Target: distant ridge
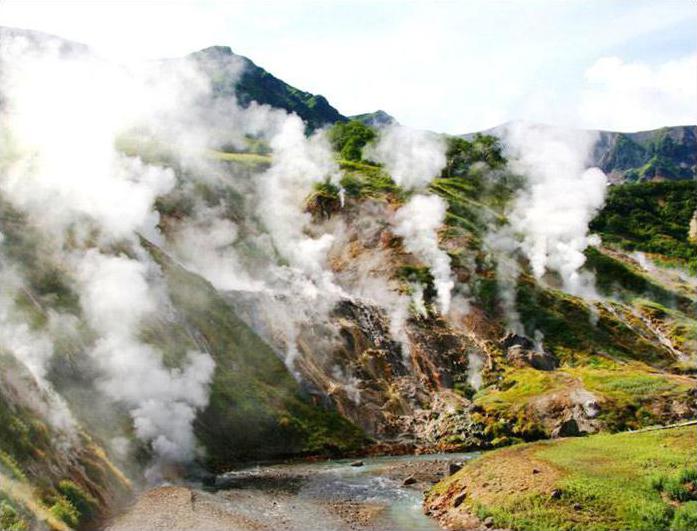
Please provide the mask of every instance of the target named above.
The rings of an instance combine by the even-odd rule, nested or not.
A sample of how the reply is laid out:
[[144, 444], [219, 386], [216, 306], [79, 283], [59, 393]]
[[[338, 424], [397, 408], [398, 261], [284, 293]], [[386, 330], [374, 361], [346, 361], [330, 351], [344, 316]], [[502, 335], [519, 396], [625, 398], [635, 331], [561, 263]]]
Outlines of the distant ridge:
[[[228, 46], [214, 46], [194, 53], [188, 56], [199, 62], [205, 63], [205, 68], [214, 70], [216, 75], [211, 76], [214, 91], [224, 94], [234, 94], [242, 105], [247, 105], [253, 101], [294, 112], [304, 120], [312, 130], [325, 125], [348, 120], [322, 96], [310, 93], [296, 88], [275, 77], [246, 57], [235, 54]], [[227, 67], [232, 63], [241, 63], [243, 70], [238, 81], [236, 69], [234, 73]]]
[[[667, 127], [630, 133], [599, 130], [591, 130], [599, 135], [589, 164], [600, 168], [609, 175], [611, 182], [697, 179], [697, 126], [693, 125]], [[459, 136], [470, 140], [477, 134], [488, 134], [504, 139], [506, 130], [515, 122], [509, 122], [477, 133], [468, 133]], [[540, 127], [556, 128], [555, 126], [536, 124]]]

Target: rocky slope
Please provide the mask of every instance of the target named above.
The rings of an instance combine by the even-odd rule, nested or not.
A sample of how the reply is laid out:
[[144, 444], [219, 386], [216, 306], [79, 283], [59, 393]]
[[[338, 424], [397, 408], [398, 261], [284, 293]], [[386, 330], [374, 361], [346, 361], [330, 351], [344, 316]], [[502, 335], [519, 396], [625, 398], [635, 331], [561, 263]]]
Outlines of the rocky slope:
[[[478, 135], [470, 141], [395, 128], [374, 129], [353, 121], [338, 134], [307, 134], [323, 123], [344, 120], [324, 99], [297, 91], [223, 47], [195, 53], [192, 62], [164, 61], [142, 87], [129, 77], [124, 86], [146, 91], [146, 100], [95, 99], [93, 63], [85, 49], [59, 46], [48, 56], [12, 63], [14, 50], [0, 46], [10, 79], [36, 81], [35, 89], [13, 94], [13, 84], [3, 85], [3, 116], [0, 149], [0, 362], [0, 519], [7, 528], [92, 526], [142, 484], [218, 471], [242, 460], [374, 452], [457, 450], [503, 446], [518, 441], [619, 430], [695, 418], [697, 335], [694, 248], [688, 237], [690, 220], [697, 209], [694, 180], [615, 187], [591, 226], [603, 239], [591, 238], [575, 253], [571, 276], [561, 268], [541, 272], [510, 225], [533, 198], [527, 184], [536, 174], [522, 175], [494, 137]], [[79, 84], [52, 77], [55, 90], [46, 91], [45, 59], [50, 67], [77, 69]], [[135, 108], [147, 115], [113, 131], [105, 129]], [[567, 279], [593, 279], [593, 290], [572, 290]], [[379, 145], [393, 133], [399, 136], [381, 152]], [[172, 77], [181, 91], [171, 98]], [[40, 46], [35, 35], [22, 45]], [[161, 92], [148, 92], [162, 79]]]

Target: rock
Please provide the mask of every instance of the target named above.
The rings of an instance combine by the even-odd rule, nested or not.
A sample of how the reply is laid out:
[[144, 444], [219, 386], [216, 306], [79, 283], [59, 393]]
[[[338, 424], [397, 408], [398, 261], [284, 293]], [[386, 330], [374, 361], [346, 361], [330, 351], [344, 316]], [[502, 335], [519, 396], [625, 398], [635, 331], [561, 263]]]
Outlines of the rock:
[[513, 365], [522, 366], [528, 365], [538, 370], [551, 371], [558, 367], [558, 359], [550, 353], [545, 351], [526, 349], [519, 345], [514, 345], [507, 350], [507, 358]]
[[484, 519], [483, 524], [486, 528], [490, 528], [493, 527], [494, 523], [493, 517], [489, 516]]
[[359, 467], [364, 466], [364, 462], [360, 460], [358, 460], [351, 463], [350, 466], [355, 467]]
[[562, 494], [560, 490], [556, 489], [553, 489], [550, 494], [550, 499], [560, 499]]
[[517, 346], [521, 347], [526, 350], [532, 350], [536, 347], [533, 341], [526, 337], [512, 333], [507, 333], [500, 341], [501, 348], [506, 351], [512, 347]]
[[574, 390], [570, 395], [570, 399], [580, 408], [582, 413], [586, 418], [591, 419], [597, 417], [600, 412], [600, 406], [595, 395], [584, 389], [580, 388]]
[[582, 505], [579, 503], [574, 503], [572, 507], [573, 507], [574, 510], [578, 511], [582, 509]]
[[458, 507], [463, 503], [466, 498], [466, 491], [465, 493], [464, 491], [459, 494], [453, 499], [453, 507]]
[[404, 479], [403, 484], [403, 485], [408, 486], [406, 485], [411, 485], [416, 483], [416, 480], [414, 476], [412, 475], [411, 475]]
[[550, 353], [538, 347], [533, 341], [526, 337], [511, 333], [507, 333], [500, 341], [501, 348], [506, 351], [507, 358], [513, 364], [521, 367], [527, 365], [539, 370], [553, 370], [558, 367], [559, 363], [556, 357]]
[[461, 470], [464, 464], [465, 463], [459, 462], [452, 462], [448, 464], [448, 475], [452, 475], [456, 473], [460, 470]]
[[532, 470], [532, 474], [539, 474], [540, 472], [540, 470], [536, 468], [533, 468]]
[[583, 434], [579, 428], [577, 421], [573, 418], [569, 418], [569, 419], [561, 421], [557, 427], [553, 430], [551, 434], [552, 438], [565, 437], [574, 437], [579, 436]]

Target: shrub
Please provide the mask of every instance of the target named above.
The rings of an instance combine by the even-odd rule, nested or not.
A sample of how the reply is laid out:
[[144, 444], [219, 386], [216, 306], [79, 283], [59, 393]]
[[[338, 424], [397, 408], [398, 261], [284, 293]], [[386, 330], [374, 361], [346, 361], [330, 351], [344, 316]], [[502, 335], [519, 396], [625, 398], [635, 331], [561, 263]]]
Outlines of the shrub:
[[94, 497], [72, 481], [64, 480], [59, 482], [57, 490], [77, 509], [81, 520], [86, 520], [93, 517], [98, 506], [98, 502]]
[[333, 148], [337, 152], [341, 158], [351, 161], [361, 161], [363, 148], [377, 136], [376, 130], [356, 120], [347, 122], [340, 122], [335, 124], [329, 131], [329, 138]]
[[28, 529], [28, 526], [26, 522], [11, 504], [7, 500], [2, 500], [0, 503], [0, 529], [7, 531], [24, 531]]
[[80, 513], [66, 497], [58, 497], [53, 505], [50, 509], [51, 514], [71, 527], [77, 527], [80, 520]]
[[697, 501], [691, 501], [684, 504], [677, 509], [670, 527], [671, 531], [692, 531], [697, 529]]

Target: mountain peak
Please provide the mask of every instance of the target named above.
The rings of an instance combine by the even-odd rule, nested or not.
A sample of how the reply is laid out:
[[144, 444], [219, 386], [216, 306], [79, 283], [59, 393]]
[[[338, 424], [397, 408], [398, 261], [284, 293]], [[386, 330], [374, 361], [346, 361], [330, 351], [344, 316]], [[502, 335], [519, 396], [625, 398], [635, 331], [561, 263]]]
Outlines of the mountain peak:
[[359, 121], [367, 125], [380, 128], [386, 126], [399, 124], [399, 122], [392, 116], [386, 112], [380, 109], [370, 113], [366, 113], [350, 116], [350, 119]]

